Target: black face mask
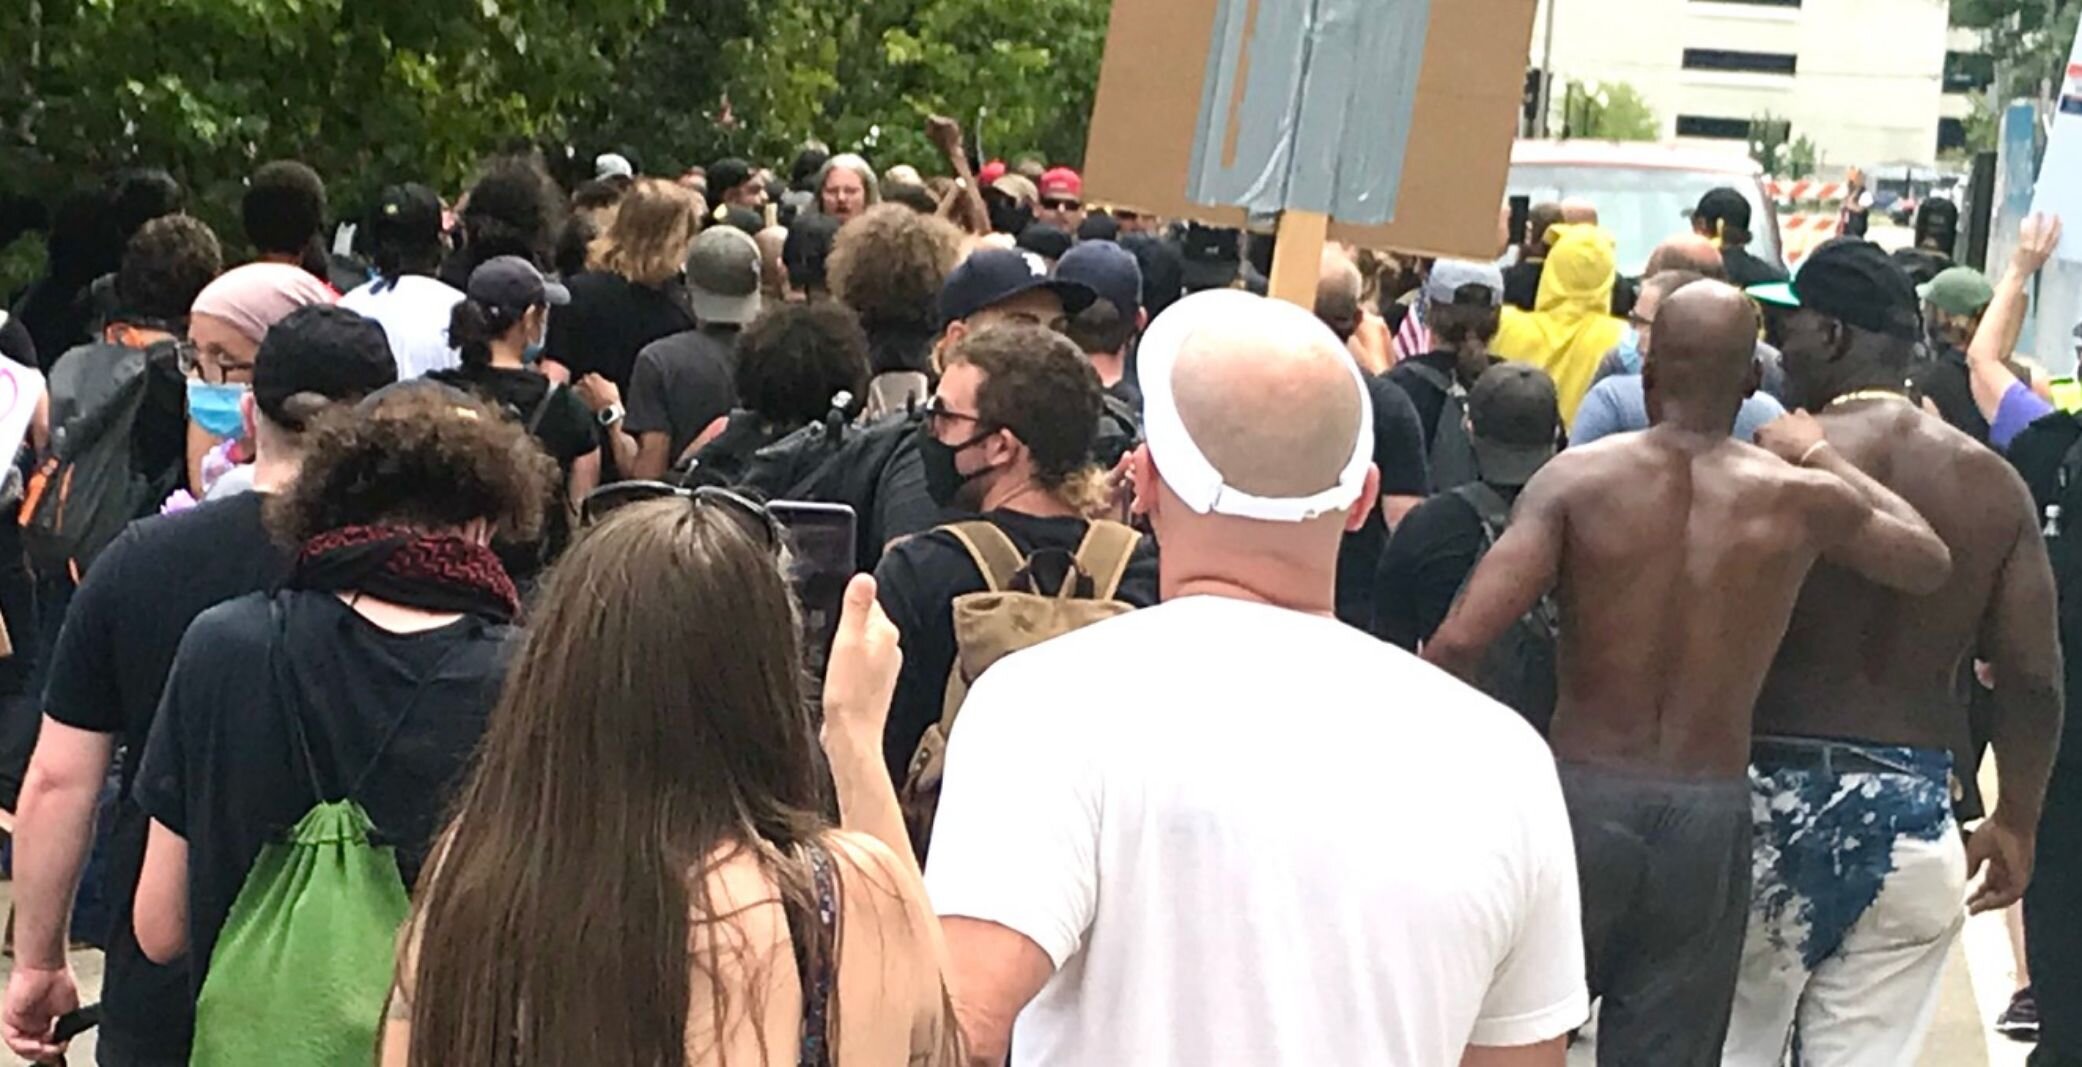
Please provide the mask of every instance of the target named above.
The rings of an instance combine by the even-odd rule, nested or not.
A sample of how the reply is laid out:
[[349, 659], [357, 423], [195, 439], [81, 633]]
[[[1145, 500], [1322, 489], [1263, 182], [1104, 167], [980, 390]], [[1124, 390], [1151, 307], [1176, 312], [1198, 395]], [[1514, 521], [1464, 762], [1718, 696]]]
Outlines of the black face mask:
[[1021, 202], [1005, 198], [994, 198], [988, 207], [993, 231], [1018, 236], [1034, 221], [1034, 210]]
[[984, 468], [965, 475], [957, 467], [957, 457], [960, 452], [982, 441], [989, 433], [981, 433], [960, 445], [949, 445], [933, 435], [928, 425], [921, 425], [918, 431], [918, 447], [922, 462], [928, 495], [937, 506], [944, 508], [953, 506], [959, 494], [970, 483], [989, 472], [992, 468]]

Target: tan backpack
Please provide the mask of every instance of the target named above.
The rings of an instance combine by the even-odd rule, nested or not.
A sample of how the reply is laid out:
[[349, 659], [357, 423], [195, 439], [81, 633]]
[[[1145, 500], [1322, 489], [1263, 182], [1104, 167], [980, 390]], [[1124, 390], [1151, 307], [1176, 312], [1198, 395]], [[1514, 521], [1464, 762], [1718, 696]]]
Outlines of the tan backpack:
[[940, 720], [927, 729], [912, 757], [900, 795], [914, 851], [924, 860], [939, 797], [948, 738], [971, 685], [991, 666], [1008, 655], [1085, 626], [1129, 612], [1133, 606], [1114, 599], [1141, 535], [1130, 527], [1111, 521], [1093, 521], [1060, 587], [1052, 593], [1043, 591], [1034, 572], [1036, 560], [1049, 553], [1023, 557], [1015, 544], [995, 525], [980, 520], [941, 527], [965, 547], [986, 582], [986, 591], [958, 596], [952, 603], [957, 656], [950, 671]]

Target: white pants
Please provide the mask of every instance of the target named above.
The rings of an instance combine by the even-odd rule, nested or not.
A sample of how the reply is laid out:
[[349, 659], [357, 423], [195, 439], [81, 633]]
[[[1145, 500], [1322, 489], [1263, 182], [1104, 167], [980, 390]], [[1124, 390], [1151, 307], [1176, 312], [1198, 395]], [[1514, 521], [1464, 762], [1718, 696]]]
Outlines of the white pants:
[[1965, 855], [1943, 786], [1922, 776], [1752, 768], [1753, 810], [1757, 817], [1755, 879], [1742, 968], [1722, 1067], [1780, 1067], [1793, 1049], [1798, 1067], [1913, 1067], [1933, 1020], [1947, 955], [1964, 922]]

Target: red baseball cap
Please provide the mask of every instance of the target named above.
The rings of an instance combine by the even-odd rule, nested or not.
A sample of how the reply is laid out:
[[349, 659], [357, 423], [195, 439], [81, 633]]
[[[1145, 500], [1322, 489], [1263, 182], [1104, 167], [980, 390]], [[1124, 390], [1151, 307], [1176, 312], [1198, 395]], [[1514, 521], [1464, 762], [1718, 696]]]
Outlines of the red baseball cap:
[[1056, 167], [1047, 171], [1038, 184], [1041, 196], [1046, 197], [1064, 196], [1082, 199], [1082, 180], [1077, 172], [1067, 167]]
[[981, 186], [988, 187], [1008, 172], [1007, 164], [1001, 160], [994, 160], [985, 164], [977, 174], [978, 181]]

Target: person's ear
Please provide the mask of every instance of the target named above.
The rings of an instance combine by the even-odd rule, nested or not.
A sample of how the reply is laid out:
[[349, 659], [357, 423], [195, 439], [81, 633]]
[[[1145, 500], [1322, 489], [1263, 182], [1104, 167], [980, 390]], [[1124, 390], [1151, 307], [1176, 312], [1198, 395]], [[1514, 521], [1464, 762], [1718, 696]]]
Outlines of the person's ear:
[[1828, 336], [1828, 347], [1831, 353], [1831, 361], [1838, 361], [1849, 355], [1853, 342], [1853, 337], [1849, 328], [1840, 322], [1831, 320], [1826, 327]]
[[254, 395], [250, 389], [240, 396], [240, 408], [244, 440], [250, 443], [257, 441], [258, 409]]
[[1378, 467], [1370, 464], [1368, 470], [1362, 495], [1346, 516], [1344, 527], [1345, 533], [1355, 533], [1363, 526], [1375, 507], [1380, 505], [1380, 473]]
[[1140, 444], [1129, 457], [1126, 471], [1132, 488], [1130, 515], [1137, 517], [1148, 517], [1154, 512], [1156, 501], [1156, 473], [1147, 444]]

